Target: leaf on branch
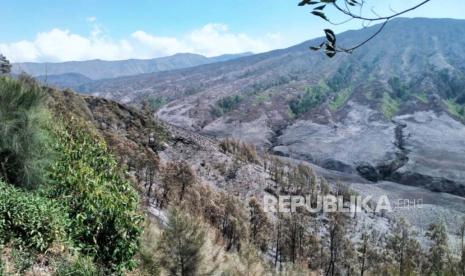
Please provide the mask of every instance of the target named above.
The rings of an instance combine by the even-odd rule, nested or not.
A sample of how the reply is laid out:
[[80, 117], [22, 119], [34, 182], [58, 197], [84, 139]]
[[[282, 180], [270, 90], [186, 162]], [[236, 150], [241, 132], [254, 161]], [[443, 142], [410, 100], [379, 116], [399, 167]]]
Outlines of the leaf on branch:
[[311, 46], [310, 49], [314, 51], [318, 51], [319, 50], [324, 46], [325, 42], [323, 42], [318, 46]]
[[332, 46], [330, 43], [326, 43], [325, 46], [325, 54], [330, 58], [334, 57], [336, 54], [336, 50], [333, 44]]
[[336, 36], [332, 30], [330, 29], [325, 29], [324, 31], [327, 39], [330, 43], [331, 44], [334, 46], [336, 43]]
[[299, 6], [312, 5], [320, 3], [321, 2], [308, 0], [303, 0], [297, 5]]
[[327, 21], [328, 21], [328, 20], [326, 16], [323, 12], [314, 10], [314, 11], [311, 12], [313, 15], [318, 16]]
[[360, 3], [358, 1], [354, 0], [345, 0], [348, 5], [353, 6], [360, 5]]
[[319, 7], [314, 8], [314, 10], [322, 10], [326, 7], [326, 3], [325, 5], [317, 6]]

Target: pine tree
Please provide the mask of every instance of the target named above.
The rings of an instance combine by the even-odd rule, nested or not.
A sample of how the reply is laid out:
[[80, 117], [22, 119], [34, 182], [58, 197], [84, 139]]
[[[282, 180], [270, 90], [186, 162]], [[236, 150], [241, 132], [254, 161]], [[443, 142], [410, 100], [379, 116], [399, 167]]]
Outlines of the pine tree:
[[388, 238], [387, 243], [387, 248], [394, 252], [394, 257], [397, 262], [398, 266], [399, 275], [409, 275], [413, 274], [418, 267], [420, 252], [420, 246], [417, 240], [414, 238], [415, 234], [409, 230], [410, 226], [404, 219], [400, 219], [396, 224], [391, 234]]
[[5, 75], [10, 73], [11, 72], [11, 68], [12, 66], [7, 58], [1, 54], [0, 55], [0, 75]]
[[448, 239], [446, 227], [444, 222], [440, 221], [430, 225], [426, 233], [426, 237], [432, 242], [429, 252], [428, 258], [430, 266], [430, 274], [441, 275], [444, 271], [447, 260], [449, 258]]
[[205, 233], [200, 223], [194, 219], [177, 209], [170, 209], [168, 216], [168, 222], [166, 228], [162, 234], [158, 248], [161, 256], [160, 263], [169, 273], [171, 275], [190, 276], [197, 275], [201, 263], [203, 258], [201, 251], [205, 241]]

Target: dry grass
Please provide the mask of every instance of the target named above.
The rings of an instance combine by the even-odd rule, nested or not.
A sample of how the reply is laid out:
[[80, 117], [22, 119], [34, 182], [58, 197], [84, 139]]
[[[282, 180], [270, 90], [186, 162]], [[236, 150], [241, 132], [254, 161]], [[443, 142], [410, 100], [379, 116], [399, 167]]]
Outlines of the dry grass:
[[258, 164], [260, 163], [260, 159], [257, 153], [255, 146], [234, 139], [226, 138], [220, 142], [220, 147], [223, 152], [227, 152], [236, 155], [240, 160], [244, 161]]

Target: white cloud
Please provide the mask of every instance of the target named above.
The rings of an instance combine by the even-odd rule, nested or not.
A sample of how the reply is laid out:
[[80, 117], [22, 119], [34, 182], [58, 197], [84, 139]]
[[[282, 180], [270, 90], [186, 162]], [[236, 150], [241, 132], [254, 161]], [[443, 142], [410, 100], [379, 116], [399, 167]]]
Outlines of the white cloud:
[[138, 47], [140, 49], [145, 49], [146, 54], [150, 55], [152, 53], [157, 56], [164, 55], [171, 55], [177, 53], [194, 51], [190, 48], [185, 45], [186, 44], [173, 37], [163, 37], [151, 35], [143, 31], [140, 30], [132, 33], [131, 37], [139, 44]]
[[196, 30], [189, 34], [188, 39], [195, 48], [197, 52], [210, 56], [219, 55], [227, 53], [237, 53], [250, 51], [253, 52], [262, 52], [270, 50], [275, 46], [280, 43], [280, 36], [271, 37], [269, 36], [257, 38], [253, 38], [246, 34], [242, 33], [237, 33], [237, 34], [230, 32], [228, 26], [223, 24], [206, 24], [203, 28]]
[[199, 29], [194, 30], [183, 36], [177, 37], [165, 37], [147, 33], [139, 29], [125, 39], [115, 40], [107, 35], [105, 30], [97, 21], [96, 17], [90, 17], [85, 20], [90, 23], [92, 27], [88, 36], [83, 36], [58, 28], [45, 32], [38, 33], [34, 39], [30, 41], [25, 40], [12, 43], [0, 43], [0, 52], [7, 56], [13, 62], [39, 61], [59, 62], [63, 61], [96, 59], [115, 60], [134, 58], [150, 58], [170, 55], [183, 52], [196, 53], [209, 56], [250, 51], [255, 53], [262, 52], [285, 46], [281, 34], [267, 34], [261, 37], [253, 37], [247, 34], [231, 32], [227, 25], [211, 23], [206, 25]]

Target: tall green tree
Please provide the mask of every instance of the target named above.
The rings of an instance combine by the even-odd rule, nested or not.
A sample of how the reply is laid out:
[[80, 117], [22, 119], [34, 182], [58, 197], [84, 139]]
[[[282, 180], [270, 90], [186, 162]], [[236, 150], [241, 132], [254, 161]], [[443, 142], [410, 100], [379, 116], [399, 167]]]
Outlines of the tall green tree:
[[410, 230], [410, 226], [404, 219], [400, 219], [396, 224], [393, 230], [391, 235], [387, 238], [387, 248], [391, 250], [397, 263], [399, 275], [413, 275], [418, 268], [419, 264], [419, 260], [421, 253], [419, 242], [415, 238], [415, 233]]
[[428, 257], [430, 269], [430, 273], [434, 275], [442, 275], [446, 267], [447, 261], [449, 257], [448, 241], [448, 237], [446, 227], [443, 221], [439, 221], [430, 225], [426, 233], [426, 237], [432, 242], [431, 246], [429, 250], [429, 255]]
[[201, 251], [205, 241], [205, 233], [200, 223], [191, 217], [183, 213], [178, 209], [170, 209], [168, 216], [168, 222], [166, 228], [162, 234], [159, 244], [159, 251], [161, 256], [160, 263], [169, 273], [170, 275], [183, 276], [190, 276], [197, 275], [203, 258]]

